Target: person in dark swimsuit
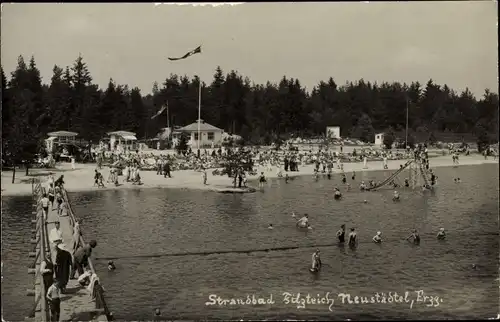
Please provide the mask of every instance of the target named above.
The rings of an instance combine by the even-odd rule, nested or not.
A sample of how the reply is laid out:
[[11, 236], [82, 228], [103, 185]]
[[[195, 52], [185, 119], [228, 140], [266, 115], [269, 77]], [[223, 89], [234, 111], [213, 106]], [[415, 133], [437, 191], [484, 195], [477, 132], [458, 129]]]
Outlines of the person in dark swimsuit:
[[411, 238], [413, 243], [413, 244], [418, 245], [420, 244], [420, 237], [416, 229], [413, 229], [412, 233], [407, 239], [409, 242]]
[[342, 177], [342, 183], [344, 183], [345, 184], [347, 180], [345, 174], [343, 174]]
[[355, 180], [355, 176], [356, 176], [354, 171], [353, 170], [352, 179], [353, 180]]
[[261, 174], [259, 178], [259, 187], [261, 188], [263, 187], [265, 182], [266, 182], [266, 179], [263, 172], [261, 172]]
[[337, 237], [340, 244], [346, 243], [345, 242], [345, 225], [343, 225], [345, 224], [341, 225], [341, 229], [337, 231]]
[[444, 240], [446, 238], [446, 234], [444, 228], [440, 228], [440, 230], [437, 235], [437, 239], [440, 240]]
[[[52, 210], [54, 209], [54, 201], [55, 199], [54, 188], [50, 187], [48, 193], [48, 198], [50, 202]], [[50, 283], [49, 286], [49, 288], [51, 284], [52, 286], [52, 283]]]
[[351, 248], [352, 248], [356, 247], [357, 243], [356, 238], [357, 236], [354, 228], [351, 228], [351, 233], [350, 231], [348, 243]]

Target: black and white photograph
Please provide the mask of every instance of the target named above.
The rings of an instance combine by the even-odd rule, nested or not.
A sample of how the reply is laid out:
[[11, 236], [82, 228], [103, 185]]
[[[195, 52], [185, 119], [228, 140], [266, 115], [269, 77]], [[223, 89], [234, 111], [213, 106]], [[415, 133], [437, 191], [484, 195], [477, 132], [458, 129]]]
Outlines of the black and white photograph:
[[1, 3], [1, 236], [1, 321], [104, 321], [313, 320], [348, 321], [391, 320], [479, 320], [500, 318], [498, 5], [496, 1], [392, 1], [388, 2], [30, 3]]

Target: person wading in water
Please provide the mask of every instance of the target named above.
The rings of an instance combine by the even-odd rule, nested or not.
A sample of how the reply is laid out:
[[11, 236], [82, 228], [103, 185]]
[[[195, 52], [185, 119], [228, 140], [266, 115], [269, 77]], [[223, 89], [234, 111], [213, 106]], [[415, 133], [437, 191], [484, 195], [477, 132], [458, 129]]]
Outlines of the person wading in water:
[[416, 229], [413, 229], [412, 233], [411, 234], [406, 240], [410, 241], [411, 238], [414, 245], [419, 245], [420, 243], [420, 237]]
[[341, 225], [341, 229], [337, 231], [337, 233], [336, 234], [340, 245], [345, 243], [345, 224]]
[[351, 228], [351, 231], [349, 235], [349, 239], [348, 241], [349, 247], [354, 248], [357, 246], [357, 242], [356, 238], [357, 236], [354, 228]]

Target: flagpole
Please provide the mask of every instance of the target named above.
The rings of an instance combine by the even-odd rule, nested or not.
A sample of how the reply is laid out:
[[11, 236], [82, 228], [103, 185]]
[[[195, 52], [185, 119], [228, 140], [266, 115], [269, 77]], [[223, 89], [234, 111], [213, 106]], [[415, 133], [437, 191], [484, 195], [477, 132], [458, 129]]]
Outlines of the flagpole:
[[200, 141], [201, 123], [201, 78], [199, 78], [199, 94], [198, 115], [198, 152], [200, 149]]
[[405, 143], [405, 150], [408, 145], [408, 97], [406, 97], [406, 125], [405, 138], [406, 136]]
[[170, 141], [170, 134], [171, 134], [169, 122], [169, 110], [168, 99], [166, 103], [167, 105], [167, 127], [169, 132], [169, 136], [168, 138]]

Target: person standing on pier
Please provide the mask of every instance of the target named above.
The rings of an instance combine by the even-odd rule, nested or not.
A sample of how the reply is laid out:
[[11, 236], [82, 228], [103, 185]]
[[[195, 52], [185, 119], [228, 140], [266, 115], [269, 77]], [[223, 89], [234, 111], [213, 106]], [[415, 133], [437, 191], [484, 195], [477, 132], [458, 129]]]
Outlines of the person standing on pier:
[[62, 232], [60, 229], [60, 224], [59, 220], [54, 222], [55, 227], [50, 231], [49, 236], [49, 240], [51, 243], [51, 254], [52, 258], [55, 258], [57, 254], [57, 245], [63, 242], [63, 237]]
[[95, 240], [91, 240], [89, 243], [77, 249], [74, 254], [73, 268], [71, 273], [71, 277], [69, 278], [73, 279], [74, 277], [75, 272], [78, 271], [78, 274], [81, 275], [84, 273], [84, 267], [88, 266], [88, 259], [90, 258], [92, 251], [92, 249], [96, 247], [97, 243]]
[[60, 243], [57, 249], [57, 253], [55, 263], [55, 276], [62, 293], [65, 293], [65, 288], [69, 280], [70, 273], [70, 269], [72, 266], [72, 258], [70, 252], [67, 251], [64, 244]]
[[40, 201], [43, 211], [43, 213], [45, 220], [47, 219], [49, 206], [50, 202], [49, 198], [47, 198], [47, 196], [44, 192], [42, 199]]
[[46, 297], [50, 305], [51, 321], [59, 321], [60, 313], [60, 289], [58, 285], [58, 281], [54, 280], [53, 284], [50, 286], [47, 292]]
[[51, 285], [52, 285], [54, 280], [53, 275], [54, 277], [54, 273], [53, 269], [54, 269], [52, 262], [49, 258], [44, 258], [46, 259], [42, 261], [40, 265], [40, 272], [42, 275], [43, 281], [45, 288], [45, 290], [48, 290]]

